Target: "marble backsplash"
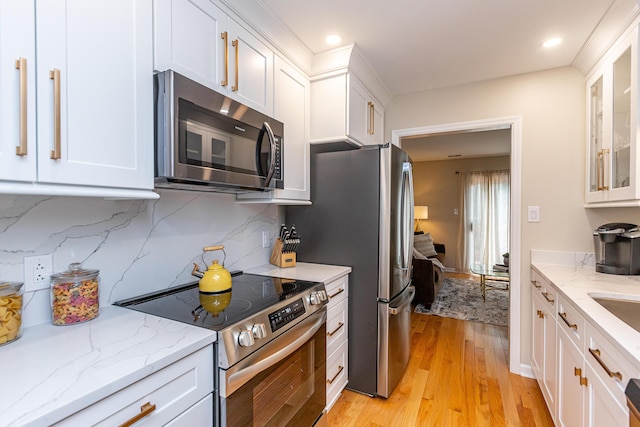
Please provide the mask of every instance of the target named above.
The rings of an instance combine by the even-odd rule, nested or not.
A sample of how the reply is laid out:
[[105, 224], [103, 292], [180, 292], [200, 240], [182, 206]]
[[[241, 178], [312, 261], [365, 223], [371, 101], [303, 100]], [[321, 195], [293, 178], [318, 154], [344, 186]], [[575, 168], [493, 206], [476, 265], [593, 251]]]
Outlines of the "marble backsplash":
[[[82, 262], [84, 268], [100, 269], [100, 305], [104, 306], [118, 300], [198, 280], [190, 274], [195, 261], [202, 267], [202, 247], [212, 245], [224, 245], [226, 254], [225, 266], [230, 272], [268, 263], [270, 248], [262, 248], [262, 232], [267, 230], [271, 243], [276, 235], [284, 212], [276, 206], [265, 204], [236, 204], [234, 195], [167, 190], [161, 190], [159, 200], [111, 200], [77, 197], [47, 197], [0, 195], [0, 281], [24, 281], [23, 257], [53, 254], [53, 272], [65, 271], [71, 262]], [[49, 289], [24, 294], [23, 327], [48, 322], [51, 318]], [[206, 263], [223, 258], [222, 251], [205, 255]]]

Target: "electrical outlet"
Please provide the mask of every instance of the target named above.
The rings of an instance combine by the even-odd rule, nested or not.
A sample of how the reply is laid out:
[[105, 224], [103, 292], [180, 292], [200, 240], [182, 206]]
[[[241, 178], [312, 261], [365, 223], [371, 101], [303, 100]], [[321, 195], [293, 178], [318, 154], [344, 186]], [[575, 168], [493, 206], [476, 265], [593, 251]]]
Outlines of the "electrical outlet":
[[268, 248], [269, 246], [269, 232], [267, 231], [263, 231], [262, 234], [262, 247], [264, 248]]
[[25, 292], [35, 291], [42, 289], [48, 289], [50, 285], [50, 277], [53, 271], [52, 266], [52, 254], [29, 257], [24, 257], [24, 278]]

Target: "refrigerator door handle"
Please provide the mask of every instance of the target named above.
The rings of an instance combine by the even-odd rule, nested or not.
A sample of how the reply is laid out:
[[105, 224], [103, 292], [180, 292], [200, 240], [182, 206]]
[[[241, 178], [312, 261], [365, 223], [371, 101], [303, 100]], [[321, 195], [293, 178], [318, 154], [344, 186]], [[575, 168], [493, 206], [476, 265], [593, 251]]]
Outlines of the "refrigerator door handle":
[[409, 305], [409, 308], [413, 300], [415, 295], [415, 289], [412, 285], [408, 289], [409, 291], [407, 297], [403, 299], [397, 307], [393, 307], [389, 306], [389, 315], [397, 315], [403, 312]]
[[413, 227], [413, 214], [413, 187], [412, 166], [410, 162], [403, 162], [403, 171], [402, 196], [401, 228], [402, 266], [402, 270], [408, 270], [411, 262]]

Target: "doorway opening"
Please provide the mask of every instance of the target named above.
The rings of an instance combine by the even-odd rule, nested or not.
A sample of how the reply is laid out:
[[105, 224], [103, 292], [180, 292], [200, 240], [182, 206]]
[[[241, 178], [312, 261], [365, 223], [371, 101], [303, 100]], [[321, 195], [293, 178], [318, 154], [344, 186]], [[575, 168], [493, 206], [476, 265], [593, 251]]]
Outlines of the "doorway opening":
[[412, 139], [435, 135], [442, 136], [450, 134], [482, 134], [493, 131], [505, 131], [509, 137], [509, 159], [510, 179], [509, 254], [510, 273], [509, 322], [509, 368], [511, 372], [521, 374], [520, 353], [520, 311], [521, 277], [520, 266], [521, 256], [520, 249], [521, 233], [520, 226], [521, 202], [520, 198], [521, 190], [521, 157], [522, 135], [522, 118], [517, 116], [474, 121], [452, 123], [437, 125], [395, 130], [391, 131], [392, 143], [401, 147]]

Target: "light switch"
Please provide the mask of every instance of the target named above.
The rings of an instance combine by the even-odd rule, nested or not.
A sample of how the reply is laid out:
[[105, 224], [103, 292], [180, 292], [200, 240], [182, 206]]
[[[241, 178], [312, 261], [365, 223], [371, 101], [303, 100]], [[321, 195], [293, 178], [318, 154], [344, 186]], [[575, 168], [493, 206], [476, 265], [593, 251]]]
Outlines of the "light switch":
[[528, 222], [540, 222], [540, 207], [538, 206], [528, 206]]

